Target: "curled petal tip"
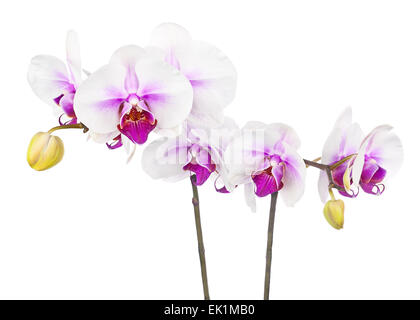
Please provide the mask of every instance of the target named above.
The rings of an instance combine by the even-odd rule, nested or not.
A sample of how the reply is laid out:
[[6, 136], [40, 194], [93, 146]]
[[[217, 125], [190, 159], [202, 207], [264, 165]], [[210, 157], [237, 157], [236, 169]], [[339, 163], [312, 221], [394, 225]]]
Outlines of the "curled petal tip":
[[31, 168], [35, 170], [40, 171], [46, 170], [54, 166], [59, 163], [62, 159], [64, 154], [64, 145], [62, 141], [58, 136], [54, 136], [47, 132], [39, 132], [34, 135], [30, 142], [27, 152], [27, 161]]

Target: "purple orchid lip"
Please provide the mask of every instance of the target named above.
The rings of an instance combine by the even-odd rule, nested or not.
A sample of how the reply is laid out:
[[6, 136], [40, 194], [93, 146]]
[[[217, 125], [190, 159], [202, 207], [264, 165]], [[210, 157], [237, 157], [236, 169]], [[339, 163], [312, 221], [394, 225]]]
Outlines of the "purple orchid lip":
[[264, 197], [268, 195], [278, 191], [282, 189], [284, 185], [283, 180], [284, 175], [286, 168], [285, 164], [278, 155], [273, 155], [271, 156], [267, 156], [264, 162], [268, 163], [268, 167], [267, 167], [261, 171], [257, 172], [252, 175], [252, 179], [256, 187], [255, 194], [260, 197]]
[[381, 182], [385, 179], [387, 171], [383, 168], [379, 166], [375, 160], [369, 157], [365, 157], [365, 162], [361, 176], [360, 185], [364, 192], [375, 195], [381, 195], [385, 190], [385, 185]]
[[214, 164], [210, 164], [206, 166], [203, 166], [197, 163], [194, 163], [194, 161], [191, 161], [183, 167], [183, 170], [188, 171], [190, 171], [196, 175], [196, 180], [195, 185], [198, 186], [202, 185], [207, 181], [210, 176], [216, 169], [216, 165]]
[[155, 129], [157, 122], [152, 113], [139, 107], [136, 105], [130, 109], [123, 114], [121, 118], [120, 123], [117, 127], [119, 131], [130, 139], [134, 143], [139, 144], [143, 144], [147, 141], [149, 133]]

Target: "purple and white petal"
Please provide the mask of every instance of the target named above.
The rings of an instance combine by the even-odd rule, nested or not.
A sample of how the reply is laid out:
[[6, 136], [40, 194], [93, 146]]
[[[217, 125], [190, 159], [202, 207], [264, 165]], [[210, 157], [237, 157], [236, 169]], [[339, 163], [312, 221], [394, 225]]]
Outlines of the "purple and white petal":
[[287, 145], [285, 147], [285, 153], [282, 159], [286, 165], [284, 173], [283, 182], [284, 186], [279, 192], [283, 200], [287, 206], [293, 206], [302, 196], [304, 192], [305, 188], [306, 170], [306, 166], [302, 158], [295, 149]]
[[144, 149], [142, 157], [142, 167], [145, 172], [154, 179], [172, 179], [175, 181], [181, 178], [187, 177], [190, 174], [182, 168], [189, 162], [190, 158], [188, 155], [188, 143], [180, 137], [175, 138], [162, 138], [151, 143]]
[[193, 94], [191, 86], [188, 80], [178, 71], [171, 66], [161, 61], [145, 59], [138, 62], [135, 69], [139, 84], [139, 88], [137, 92], [138, 96], [146, 101], [150, 112], [154, 115], [157, 120], [157, 127], [161, 129], [171, 129], [183, 123], [191, 111]]
[[48, 104], [55, 107], [57, 106], [55, 99], [61, 96], [62, 94], [74, 92], [74, 87], [71, 83], [68, 74], [66, 66], [63, 62], [55, 57], [46, 55], [40, 55], [32, 58], [28, 71], [28, 81], [35, 94], [42, 100]]
[[366, 137], [362, 144], [362, 148], [366, 148], [365, 155], [375, 160], [380, 167], [384, 168], [387, 172], [387, 177], [391, 176], [399, 170], [402, 164], [404, 156], [403, 147], [401, 141], [398, 136], [391, 131], [393, 128], [387, 125], [383, 125], [376, 128]]
[[124, 67], [118, 64], [109, 64], [96, 71], [87, 79], [83, 82], [76, 92], [74, 102], [74, 110], [79, 120], [94, 132], [104, 134], [114, 132], [120, 122], [120, 106], [129, 94], [125, 89], [125, 81], [126, 71]]

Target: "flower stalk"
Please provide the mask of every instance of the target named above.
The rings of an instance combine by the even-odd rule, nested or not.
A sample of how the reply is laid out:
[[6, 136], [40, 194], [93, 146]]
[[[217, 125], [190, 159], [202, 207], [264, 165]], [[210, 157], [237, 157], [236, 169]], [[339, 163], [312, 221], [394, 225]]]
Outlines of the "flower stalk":
[[274, 228], [276, 208], [278, 193], [279, 192], [275, 192], [271, 194], [271, 202], [270, 209], [269, 222], [267, 240], [266, 264], [265, 278], [264, 295], [264, 300], [269, 300], [270, 288], [271, 273], [272, 257], [272, 250], [273, 242]]
[[199, 256], [200, 260], [201, 272], [203, 288], [204, 296], [204, 300], [210, 300], [208, 281], [207, 277], [207, 273], [205, 253], [203, 237], [201, 223], [198, 189], [196, 183], [196, 179], [197, 179], [195, 175], [191, 175], [190, 179], [192, 187], [193, 193], [192, 203], [193, 203], [195, 219], [197, 236]]
[[80, 123], [76, 124], [61, 125], [52, 128], [47, 132], [51, 134], [52, 132], [63, 129], [83, 129], [83, 133], [85, 133], [89, 130], [84, 124]]

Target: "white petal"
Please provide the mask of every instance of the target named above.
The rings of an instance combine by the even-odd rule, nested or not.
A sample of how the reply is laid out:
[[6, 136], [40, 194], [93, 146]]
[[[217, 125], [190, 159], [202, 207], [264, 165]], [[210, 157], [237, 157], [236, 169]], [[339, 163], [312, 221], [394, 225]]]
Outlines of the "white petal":
[[56, 105], [54, 99], [67, 92], [70, 87], [70, 81], [65, 63], [55, 57], [46, 55], [40, 55], [34, 57], [31, 61], [28, 71], [28, 81], [34, 92], [37, 96], [45, 102], [55, 107]]
[[82, 83], [75, 94], [74, 107], [75, 112], [79, 120], [87, 126], [91, 130], [97, 133], [107, 133], [115, 131], [120, 120], [119, 109], [122, 100], [126, 98], [128, 94], [124, 88], [124, 83], [126, 72], [125, 68], [117, 64], [110, 64], [103, 67], [94, 73]]
[[136, 72], [139, 82], [139, 89], [137, 94], [145, 100], [149, 106], [151, 111], [157, 120], [157, 127], [161, 129], [169, 129], [180, 125], [187, 117], [191, 110], [193, 94], [191, 86], [188, 80], [176, 69], [160, 60], [152, 60], [146, 59], [138, 62], [136, 66]]
[[246, 204], [250, 207], [251, 211], [255, 213], [256, 211], [256, 198], [254, 190], [254, 184], [252, 183], [248, 183], [244, 185], [244, 192]]
[[156, 27], [152, 33], [150, 41], [150, 45], [154, 46], [159, 47], [165, 50], [170, 50], [176, 47], [183, 47], [188, 46], [191, 41], [191, 37], [187, 30], [181, 26], [174, 23], [163, 23]]
[[363, 138], [363, 133], [360, 127], [356, 122], [346, 127], [335, 128], [330, 135], [324, 145], [322, 156], [322, 163], [326, 164], [330, 164], [347, 156], [358, 152], [360, 144]]
[[142, 157], [142, 166], [144, 171], [150, 176], [155, 179], [168, 179], [182, 177], [188, 176], [182, 167], [188, 162], [188, 158], [185, 146], [187, 143], [180, 138], [170, 138], [172, 139], [162, 138], [151, 143], [144, 149]]
[[67, 35], [66, 47], [67, 55], [67, 61], [69, 68], [71, 78], [73, 83], [77, 86], [81, 83], [81, 76], [82, 70], [81, 63], [80, 46], [77, 33], [74, 31], [69, 31]]
[[387, 170], [387, 177], [396, 173], [400, 168], [402, 164], [404, 156], [402, 143], [398, 136], [390, 131], [394, 128], [387, 125], [383, 125], [376, 128], [367, 136], [362, 145], [366, 147], [366, 155], [374, 158], [380, 166]]
[[329, 182], [327, 174], [326, 175], [325, 171], [321, 171], [320, 174], [318, 182], [318, 190], [321, 201], [324, 203], [327, 201], [328, 197], [328, 192]]
[[279, 142], [285, 143], [297, 150], [300, 146], [301, 144], [300, 139], [294, 129], [287, 125], [282, 123], [273, 123], [268, 125], [266, 129], [270, 136], [274, 137], [276, 140], [276, 142], [281, 141]]
[[279, 192], [283, 200], [287, 206], [293, 206], [302, 196], [304, 192], [305, 188], [306, 170], [306, 166], [303, 160], [299, 154], [291, 147], [285, 144], [285, 155], [287, 156], [282, 156], [283, 160], [285, 160], [287, 164], [283, 180], [284, 186]]
[[336, 121], [334, 128], [337, 129], [337, 128], [341, 128], [343, 129], [351, 125], [352, 123], [352, 108], [350, 107], [346, 107], [345, 109], [340, 115]]
[[116, 50], [112, 56], [111, 55], [110, 63], [116, 63], [121, 65], [127, 68], [134, 68], [137, 62], [142, 59], [149, 58], [150, 57], [146, 50], [138, 46], [134, 45], [128, 45], [120, 48]]

